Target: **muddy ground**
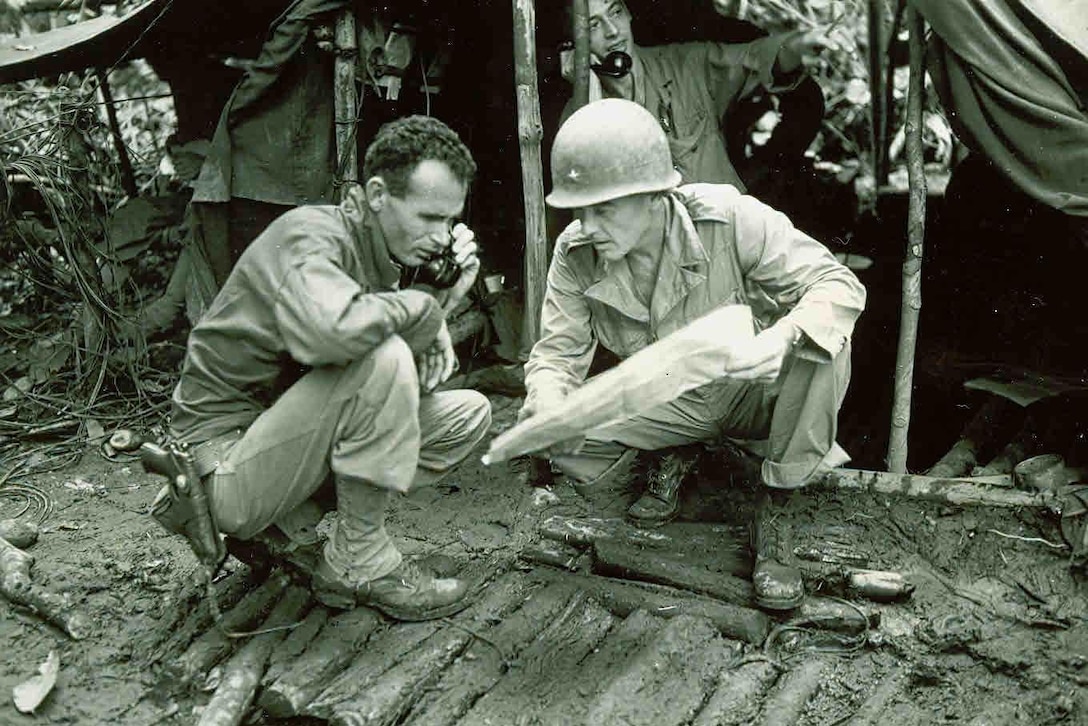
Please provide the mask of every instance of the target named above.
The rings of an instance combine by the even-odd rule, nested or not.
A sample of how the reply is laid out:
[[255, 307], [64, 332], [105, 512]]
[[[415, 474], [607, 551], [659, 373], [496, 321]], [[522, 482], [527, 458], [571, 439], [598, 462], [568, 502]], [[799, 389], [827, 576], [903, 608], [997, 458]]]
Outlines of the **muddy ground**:
[[[649, 713], [623, 714], [624, 694], [642, 691], [684, 695], [693, 667], [704, 682], [724, 681], [738, 658], [770, 662], [783, 674], [810, 667], [820, 670], [819, 687], [796, 723], [845, 724], [881, 684], [892, 684], [880, 720], [888, 724], [1088, 724], [1088, 587], [1072, 575], [1053, 518], [1035, 511], [953, 507], [851, 493], [816, 492], [793, 495], [781, 512], [798, 546], [845, 542], [869, 558], [869, 567], [905, 572], [917, 587], [909, 601], [882, 605], [854, 598], [860, 607], [879, 616], [879, 625], [859, 639], [836, 639], [801, 630], [776, 630], [774, 642], [756, 645], [727, 640], [701, 622], [667, 621], [638, 614], [594, 620], [579, 651], [577, 626], [567, 636], [571, 647], [551, 670], [510, 652], [507, 673], [488, 698], [506, 704], [493, 713], [506, 714], [512, 723], [695, 722], [698, 706], [709, 702], [706, 686], [687, 713], [671, 719]], [[194, 583], [196, 564], [183, 542], [162, 532], [144, 513], [160, 484], [135, 462], [113, 463], [89, 448], [77, 464], [53, 473], [19, 478], [11, 484], [35, 485], [53, 501], [39, 541], [28, 550], [36, 557], [35, 581], [69, 595], [96, 625], [92, 635], [76, 642], [23, 609], [0, 603], [0, 724], [192, 724], [211, 695], [200, 690], [186, 691], [164, 679], [165, 669], [195, 635], [204, 604]], [[390, 525], [407, 554], [444, 553], [463, 565], [512, 554], [535, 538], [538, 521], [577, 506], [560, 486], [551, 497], [534, 491], [502, 465], [487, 470], [473, 457], [438, 487], [399, 500]], [[695, 522], [741, 525], [753, 492], [742, 486], [730, 492], [728, 472], [704, 463], [698, 482], [683, 493], [682, 526]], [[52, 651], [60, 657], [57, 684], [33, 716], [17, 713], [11, 689], [34, 675]], [[666, 647], [680, 642], [657, 666], [657, 684], [630, 678], [629, 667], [648, 646]], [[15, 498], [0, 499], [0, 516], [37, 517], [38, 506]], [[496, 429], [509, 425], [518, 400], [495, 396]], [[560, 714], [548, 706], [577, 692], [583, 701]], [[249, 723], [287, 723], [251, 710]], [[434, 700], [442, 682], [429, 684], [423, 695]], [[473, 659], [468, 651], [457, 655], [450, 668]], [[682, 643], [703, 643], [689, 653]], [[524, 673], [530, 661], [540, 672]]]

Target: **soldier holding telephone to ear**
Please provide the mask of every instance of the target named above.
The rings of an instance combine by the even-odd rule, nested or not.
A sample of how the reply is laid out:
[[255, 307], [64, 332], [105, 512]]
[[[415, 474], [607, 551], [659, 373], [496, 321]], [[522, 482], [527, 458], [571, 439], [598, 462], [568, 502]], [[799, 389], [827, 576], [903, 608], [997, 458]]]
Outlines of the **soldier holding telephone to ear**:
[[[673, 160], [684, 182], [730, 183], [744, 193], [746, 187], [729, 156], [720, 123], [732, 103], [764, 90], [774, 93], [791, 90], [806, 78], [805, 69], [829, 41], [817, 32], [797, 32], [775, 35], [745, 43], [688, 42], [646, 47], [637, 44], [632, 32], [632, 15], [624, 0], [588, 0], [591, 61], [592, 65], [590, 101], [600, 98], [620, 98], [637, 102], [657, 117], [668, 139]], [[573, 74], [573, 53], [568, 50], [561, 53], [562, 73], [569, 80]], [[570, 103], [561, 118], [565, 119], [574, 111]]]

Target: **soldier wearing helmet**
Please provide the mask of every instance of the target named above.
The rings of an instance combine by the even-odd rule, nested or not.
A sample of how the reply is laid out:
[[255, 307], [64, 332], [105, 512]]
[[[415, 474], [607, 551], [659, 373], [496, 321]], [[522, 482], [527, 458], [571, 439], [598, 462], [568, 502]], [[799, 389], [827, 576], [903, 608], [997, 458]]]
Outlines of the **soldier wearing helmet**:
[[[737, 345], [722, 363], [722, 378], [645, 414], [591, 431], [584, 440], [564, 443], [548, 451], [552, 461], [590, 501], [614, 486], [638, 450], [662, 450], [722, 438], [749, 443], [762, 456], [761, 479], [771, 490], [796, 488], [849, 459], [835, 442], [837, 414], [849, 382], [851, 333], [866, 300], [863, 285], [826, 248], [799, 230], [782, 214], [724, 184], [679, 185], [666, 137], [656, 118], [637, 103], [605, 98], [576, 111], [559, 130], [552, 151], [553, 189], [546, 200], [551, 207], [575, 209], [576, 218], [558, 238], [547, 281], [539, 338], [525, 366], [527, 397], [520, 415], [523, 419], [557, 403], [584, 381], [598, 345], [623, 358], [720, 306], [737, 302], [751, 307], [758, 332], [751, 341]], [[800, 572], [779, 562], [765, 500], [755, 526], [756, 569], [753, 577], [758, 603], [772, 610], [798, 606], [804, 595]], [[691, 457], [666, 455], [644, 493], [626, 512], [632, 522], [652, 528], [676, 516], [677, 493]]]

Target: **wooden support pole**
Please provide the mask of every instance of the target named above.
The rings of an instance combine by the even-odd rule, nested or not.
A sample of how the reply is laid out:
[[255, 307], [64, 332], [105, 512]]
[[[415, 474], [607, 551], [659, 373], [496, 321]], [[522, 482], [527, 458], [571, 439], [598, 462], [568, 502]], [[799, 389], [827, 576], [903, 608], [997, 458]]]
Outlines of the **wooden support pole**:
[[887, 171], [885, 160], [888, 152], [886, 134], [887, 130], [885, 119], [888, 113], [888, 108], [885, 104], [886, 96], [884, 92], [886, 77], [887, 57], [885, 53], [887, 42], [887, 35], [885, 25], [885, 0], [868, 0], [868, 41], [869, 79], [871, 118], [871, 140], [873, 152], [873, 171], [875, 188], [880, 188], [886, 179]]
[[358, 53], [354, 12], [350, 7], [342, 10], [337, 19], [335, 31], [334, 104], [337, 169], [336, 168], [337, 200], [341, 199], [345, 185], [358, 182], [358, 161], [356, 132], [358, 127], [359, 99], [355, 82], [356, 64]]
[[921, 302], [922, 261], [926, 207], [926, 183], [924, 171], [922, 139], [922, 113], [924, 82], [924, 21], [915, 8], [909, 6], [906, 12], [906, 24], [909, 30], [910, 56], [910, 77], [907, 102], [906, 135], [906, 149], [908, 166], [909, 194], [907, 247], [902, 276], [903, 282], [901, 317], [895, 373], [893, 407], [887, 459], [889, 470], [896, 473], [907, 472], [908, 436], [910, 421], [915, 351]]
[[588, 103], [589, 97], [590, 52], [589, 47], [589, 23], [588, 0], [571, 0], [572, 35], [574, 42], [574, 90], [573, 97], [575, 110]]
[[547, 274], [547, 247], [544, 216], [543, 167], [541, 147], [543, 132], [537, 81], [535, 0], [513, 0], [514, 40], [514, 58], [518, 121], [518, 131], [522, 173], [525, 225], [524, 289], [525, 293], [522, 349], [527, 352], [540, 336], [540, 313], [542, 308]]

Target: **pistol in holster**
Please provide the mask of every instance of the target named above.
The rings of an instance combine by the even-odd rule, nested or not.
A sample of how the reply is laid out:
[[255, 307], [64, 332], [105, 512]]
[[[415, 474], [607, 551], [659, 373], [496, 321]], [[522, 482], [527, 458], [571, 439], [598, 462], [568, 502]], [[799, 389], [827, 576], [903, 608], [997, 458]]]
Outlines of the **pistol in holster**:
[[163, 446], [150, 442], [143, 442], [139, 448], [139, 455], [145, 470], [159, 474], [167, 478], [169, 484], [161, 490], [152, 504], [150, 514], [164, 528], [186, 538], [199, 561], [214, 573], [225, 558], [226, 549], [211, 512], [205, 487], [197, 471], [193, 454], [183, 442], [168, 442]]

